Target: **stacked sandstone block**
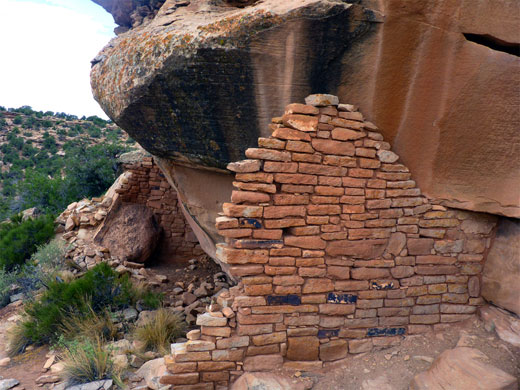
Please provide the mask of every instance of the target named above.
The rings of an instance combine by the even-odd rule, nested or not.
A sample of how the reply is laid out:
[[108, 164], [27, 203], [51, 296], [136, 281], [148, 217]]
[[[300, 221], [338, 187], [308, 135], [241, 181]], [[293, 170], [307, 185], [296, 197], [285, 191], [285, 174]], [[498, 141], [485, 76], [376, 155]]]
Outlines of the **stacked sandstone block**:
[[[321, 367], [322, 363], [397, 343], [403, 335], [424, 332], [470, 317], [482, 301], [480, 297], [480, 275], [494, 225], [486, 216], [446, 208], [422, 196], [406, 167], [398, 162], [398, 157], [372, 123], [366, 121], [353, 105], [338, 104], [338, 98], [330, 95], [313, 95], [306, 99], [309, 104], [290, 104], [282, 117], [273, 119], [271, 137], [258, 139], [258, 147], [246, 150], [247, 160], [229, 164], [228, 168], [236, 173], [231, 202], [223, 204], [223, 216], [217, 218], [216, 225], [226, 242], [218, 246], [217, 257], [230, 266], [230, 272], [241, 281], [236, 289], [233, 307], [236, 311], [236, 326], [230, 333], [215, 335], [216, 348], [244, 356], [243, 367], [244, 371], [271, 370], [282, 366], [300, 369]], [[213, 389], [213, 385], [226, 385], [199, 374], [199, 383], [182, 389]], [[174, 350], [170, 369], [178, 370], [185, 357]], [[234, 360], [232, 365], [220, 367], [221, 371], [238, 372], [241, 367]], [[210, 355], [206, 353], [204, 359], [209, 361]]]
[[163, 245], [168, 245], [168, 252], [186, 258], [201, 255], [203, 252], [191, 228], [185, 219], [180, 207], [176, 192], [170, 185], [151, 157], [144, 157], [139, 161], [128, 164], [123, 164], [123, 169], [131, 174], [125, 179], [120, 188], [116, 190], [123, 202], [142, 204], [150, 208], [154, 214], [159, 224], [163, 229], [164, 235]]
[[[189, 341], [185, 343], [172, 344], [172, 356], [165, 356], [165, 363], [169, 373], [161, 378], [160, 383], [175, 385], [176, 390], [204, 390], [227, 389], [230, 383], [243, 373], [242, 366], [249, 340], [248, 336], [230, 336], [235, 332], [236, 324], [235, 312], [231, 307], [233, 300], [227, 291], [218, 296], [217, 302], [210, 306], [212, 310], [197, 317], [197, 323], [202, 329], [189, 332], [187, 336]], [[222, 310], [214, 310], [215, 307]]]

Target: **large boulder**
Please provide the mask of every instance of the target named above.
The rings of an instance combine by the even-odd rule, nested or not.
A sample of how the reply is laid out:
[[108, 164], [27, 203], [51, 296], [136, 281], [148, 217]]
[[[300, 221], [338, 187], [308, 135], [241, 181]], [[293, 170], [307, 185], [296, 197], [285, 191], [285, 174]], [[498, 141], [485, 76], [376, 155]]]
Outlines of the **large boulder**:
[[501, 370], [498, 368], [486, 363], [487, 358], [485, 354], [476, 349], [467, 347], [459, 347], [445, 351], [437, 357], [428, 370], [415, 376], [410, 386], [410, 390], [518, 390], [518, 379]]
[[160, 378], [166, 374], [167, 374], [167, 369], [163, 358], [160, 358], [148, 361], [142, 365], [136, 373], [136, 375], [144, 379], [148, 388], [155, 390], [161, 388]]
[[161, 234], [161, 230], [155, 219], [151, 210], [144, 205], [132, 204], [122, 204], [108, 215], [100, 229], [96, 234], [94, 241], [101, 246], [108, 248], [112, 256], [124, 261], [143, 263], [150, 257], [155, 249]]
[[496, 305], [513, 312], [520, 316], [520, 221], [506, 218], [501, 218], [498, 223], [498, 227], [494, 241], [489, 251], [482, 275], [482, 296], [488, 301]]
[[220, 240], [213, 225], [222, 202], [230, 199], [232, 179], [225, 169], [227, 162], [243, 159], [245, 150], [256, 145], [257, 137], [270, 135], [269, 124], [271, 117], [282, 115], [285, 104], [302, 101], [310, 93], [335, 93], [342, 101], [357, 104], [369, 119], [380, 127], [383, 134], [411, 171], [423, 193], [453, 207], [516, 217], [520, 217], [520, 162], [514, 148], [520, 143], [519, 120], [520, 62], [517, 57], [520, 40], [520, 2], [497, 0], [482, 1], [460, 0], [362, 0], [349, 3], [339, 0], [268, 0], [252, 2], [208, 0], [175, 1], [167, 0], [150, 22], [119, 35], [96, 58], [90, 75], [94, 96], [108, 115], [153, 155], [160, 158], [161, 167], [184, 204], [188, 218], [204, 249], [214, 256], [214, 243]]

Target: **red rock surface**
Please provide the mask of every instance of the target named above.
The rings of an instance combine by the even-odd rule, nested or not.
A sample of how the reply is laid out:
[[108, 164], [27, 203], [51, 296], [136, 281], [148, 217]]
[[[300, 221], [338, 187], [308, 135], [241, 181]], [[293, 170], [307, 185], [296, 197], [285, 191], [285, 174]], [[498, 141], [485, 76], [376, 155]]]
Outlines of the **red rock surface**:
[[485, 299], [505, 309], [520, 315], [520, 222], [512, 219], [504, 218], [499, 220], [497, 232], [485, 264], [482, 279], [482, 294]]

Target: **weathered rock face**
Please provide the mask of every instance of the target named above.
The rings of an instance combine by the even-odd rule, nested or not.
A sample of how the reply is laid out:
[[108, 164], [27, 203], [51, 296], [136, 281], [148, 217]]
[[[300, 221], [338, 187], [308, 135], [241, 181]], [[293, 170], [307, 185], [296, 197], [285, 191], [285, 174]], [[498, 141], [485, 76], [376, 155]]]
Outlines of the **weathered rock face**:
[[219, 241], [213, 223], [222, 203], [230, 198], [232, 179], [224, 169], [228, 162], [242, 159], [247, 148], [256, 145], [257, 137], [270, 135], [269, 118], [282, 114], [281, 108], [292, 101], [300, 101], [311, 92], [328, 92], [338, 94], [341, 100], [358, 104], [369, 119], [376, 123], [410, 170], [425, 195], [442, 200], [448, 206], [509, 216], [520, 217], [519, 105], [520, 63], [518, 58], [520, 5], [517, 1], [489, 1], [365, 0], [349, 4], [339, 0], [266, 0], [252, 5], [204, 0], [180, 1], [167, 0], [150, 23], [130, 30], [112, 41], [97, 58], [90, 77], [95, 97], [108, 115], [160, 161], [161, 167], [178, 191], [204, 249], [214, 255], [214, 242]]
[[520, 287], [519, 283], [520, 277], [520, 222], [516, 220], [505, 218], [499, 220], [496, 236], [487, 257], [482, 278], [482, 294], [485, 299], [501, 307], [520, 315]]

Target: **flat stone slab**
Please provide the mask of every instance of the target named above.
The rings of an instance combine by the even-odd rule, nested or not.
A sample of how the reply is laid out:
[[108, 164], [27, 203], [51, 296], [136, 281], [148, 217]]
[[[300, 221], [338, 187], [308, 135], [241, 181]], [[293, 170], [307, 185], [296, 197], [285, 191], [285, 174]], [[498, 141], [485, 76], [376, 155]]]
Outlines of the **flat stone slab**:
[[444, 352], [437, 357], [430, 368], [426, 371], [415, 376], [410, 385], [410, 390], [518, 390], [518, 380], [507, 373], [489, 364], [485, 363], [487, 356], [477, 349], [465, 347], [458, 347]]
[[520, 347], [520, 320], [507, 312], [496, 307], [489, 305], [479, 309], [479, 315], [485, 324], [487, 329], [494, 329], [500, 339], [516, 347]]
[[70, 387], [67, 387], [66, 390], [108, 390], [112, 388], [113, 382], [111, 379], [109, 380], [104, 380], [96, 381], [84, 384], [75, 385]]
[[304, 385], [302, 384], [282, 376], [270, 373], [251, 372], [243, 374], [232, 386], [230, 390], [304, 390]]
[[0, 390], [7, 390], [12, 388], [18, 385], [19, 383], [19, 381], [15, 379], [2, 379], [4, 380], [0, 380]]

